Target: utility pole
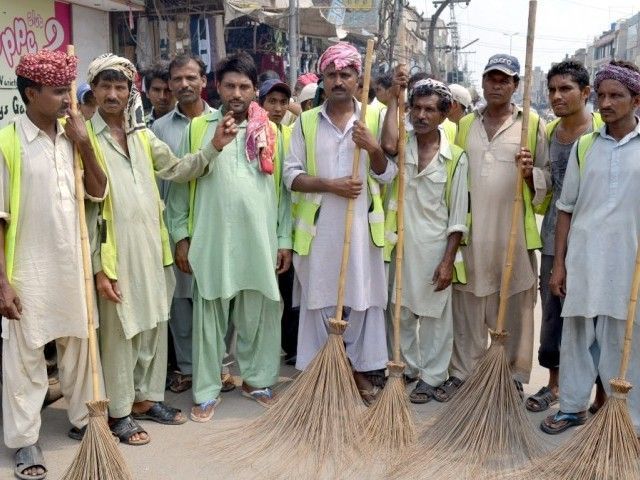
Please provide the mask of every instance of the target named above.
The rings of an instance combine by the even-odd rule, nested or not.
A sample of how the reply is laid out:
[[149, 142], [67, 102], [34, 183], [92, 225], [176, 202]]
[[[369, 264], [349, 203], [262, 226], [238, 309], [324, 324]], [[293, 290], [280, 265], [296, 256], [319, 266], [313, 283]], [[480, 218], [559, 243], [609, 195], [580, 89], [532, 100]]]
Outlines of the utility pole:
[[289, 53], [290, 57], [289, 74], [289, 84], [292, 88], [295, 86], [297, 79], [299, 67], [299, 51], [298, 46], [299, 46], [298, 23], [298, 0], [289, 0]]
[[439, 75], [436, 56], [435, 53], [435, 32], [438, 18], [447, 6], [462, 3], [469, 4], [470, 0], [439, 0], [432, 2], [437, 8], [435, 12], [431, 17], [430, 22], [427, 43], [427, 62], [430, 67], [430, 72], [436, 79]]

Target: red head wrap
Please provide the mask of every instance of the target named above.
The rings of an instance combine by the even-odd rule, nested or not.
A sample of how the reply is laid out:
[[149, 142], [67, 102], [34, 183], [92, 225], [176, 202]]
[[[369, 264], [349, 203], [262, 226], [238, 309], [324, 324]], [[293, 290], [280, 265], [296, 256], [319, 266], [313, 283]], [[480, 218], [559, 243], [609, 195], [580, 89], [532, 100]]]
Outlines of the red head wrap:
[[77, 57], [67, 55], [66, 53], [58, 51], [40, 50], [38, 52], [22, 56], [16, 70], [16, 75], [27, 78], [40, 85], [57, 87], [70, 85], [77, 75]]

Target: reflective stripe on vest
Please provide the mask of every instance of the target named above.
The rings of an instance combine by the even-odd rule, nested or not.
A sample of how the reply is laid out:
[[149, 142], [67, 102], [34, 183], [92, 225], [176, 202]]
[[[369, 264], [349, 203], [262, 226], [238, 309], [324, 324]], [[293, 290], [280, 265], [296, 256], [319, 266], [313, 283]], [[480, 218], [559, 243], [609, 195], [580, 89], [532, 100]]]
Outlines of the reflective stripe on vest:
[[[536, 221], [534, 208], [532, 204], [532, 193], [523, 179], [523, 193], [524, 215], [524, 227], [527, 250], [540, 249], [542, 244]], [[466, 150], [467, 139], [472, 124], [476, 117], [474, 112], [463, 117], [458, 124], [458, 134], [456, 140], [457, 145]], [[538, 115], [531, 111], [529, 119], [529, 123], [527, 143], [533, 158], [535, 158], [539, 125], [540, 120]], [[469, 184], [469, 191], [474, 187]], [[471, 218], [468, 227], [471, 228]]]
[[[398, 239], [397, 232], [397, 216], [399, 185], [399, 177], [396, 177], [391, 187], [391, 194], [387, 202], [387, 208], [385, 214], [385, 232], [384, 259], [388, 263], [390, 260]], [[445, 161], [446, 172], [447, 176], [445, 187], [445, 202], [449, 210], [451, 206], [451, 196], [453, 180], [456, 171], [461, 157], [464, 152], [461, 148], [450, 143], [452, 158]], [[466, 273], [461, 255], [457, 255], [454, 262], [453, 283], [466, 283]]]
[[586, 157], [596, 138], [598, 132], [592, 132], [579, 137], [578, 142], [577, 151], [576, 151], [580, 174], [583, 174], [586, 163]]
[[21, 164], [21, 151], [20, 142], [15, 123], [11, 123], [0, 130], [0, 150], [3, 154], [10, 178], [9, 184], [10, 192], [9, 204], [10, 208], [10, 218], [7, 222], [8, 228], [5, 233], [5, 268], [8, 281], [11, 282], [13, 272], [15, 248], [18, 222], [20, 211]]
[[[103, 235], [100, 250], [100, 254], [103, 271], [107, 277], [113, 280], [117, 280], [117, 246], [114, 223], [113, 206], [111, 199], [111, 193], [108, 193], [101, 205], [101, 212], [102, 222], [101, 231], [107, 232], [105, 237]], [[173, 259], [169, 239], [169, 235], [164, 222], [164, 216], [162, 210], [162, 201], [157, 186], [155, 187], [158, 207], [158, 214], [160, 226], [160, 234], [163, 258], [163, 265], [168, 266], [173, 263]], [[98, 163], [106, 174], [108, 183], [112, 183], [108, 172], [104, 155], [101, 149], [91, 121], [87, 121], [87, 131]], [[151, 146], [145, 129], [133, 133], [139, 136], [145, 150], [149, 164], [151, 178], [155, 180], [155, 174], [152, 156]]]
[[[293, 250], [300, 255], [308, 255], [315, 232], [315, 228], [322, 201], [322, 194], [317, 193], [305, 194], [299, 192], [292, 196], [293, 230]], [[368, 193], [371, 199], [368, 218], [371, 238], [374, 245], [378, 247], [383, 247], [385, 242], [384, 233], [384, 212], [380, 188], [380, 184], [367, 174]], [[316, 176], [317, 168], [315, 155], [317, 131], [319, 120], [319, 113], [322, 107], [320, 106], [300, 114], [301, 128], [306, 150], [306, 171], [309, 176]], [[365, 120], [366, 125], [377, 139], [380, 127], [380, 111], [375, 109], [367, 109]]]

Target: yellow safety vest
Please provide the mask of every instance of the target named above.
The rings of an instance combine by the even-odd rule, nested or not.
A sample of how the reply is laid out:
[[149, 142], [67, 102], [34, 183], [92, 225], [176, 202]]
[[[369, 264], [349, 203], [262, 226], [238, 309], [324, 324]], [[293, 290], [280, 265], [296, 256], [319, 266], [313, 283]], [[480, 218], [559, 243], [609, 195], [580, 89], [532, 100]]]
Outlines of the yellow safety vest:
[[[105, 232], [107, 235], [102, 234], [102, 239], [100, 253], [103, 273], [112, 280], [117, 280], [117, 246], [115, 233], [113, 207], [110, 194], [109, 192], [101, 205], [101, 213], [102, 221], [101, 232]], [[158, 216], [160, 224], [160, 233], [163, 257], [163, 265], [168, 266], [172, 264], [173, 260], [168, 232], [165, 225], [161, 207], [162, 203], [159, 192], [156, 186], [156, 193], [158, 208]], [[111, 181], [109, 176], [104, 155], [101, 149], [96, 135], [93, 129], [91, 121], [86, 121], [87, 130], [94, 152], [99, 164], [105, 173], [105, 174], [110, 185]], [[149, 165], [151, 178], [155, 178], [151, 147], [145, 128], [132, 134], [140, 135], [140, 139], [145, 148]]]
[[[387, 203], [387, 208], [385, 212], [385, 233], [384, 260], [388, 262], [391, 260], [391, 256], [397, 242], [397, 207], [399, 188], [399, 176], [392, 183], [391, 194]], [[447, 177], [445, 188], [445, 203], [450, 210], [451, 204], [452, 182], [461, 157], [464, 152], [461, 148], [454, 144], [450, 144], [452, 157], [445, 162]], [[461, 283], [466, 284], [466, 272], [463, 261], [460, 255], [454, 263], [453, 283]]]
[[11, 123], [0, 130], [0, 150], [4, 157], [10, 177], [9, 181], [10, 195], [9, 202], [11, 214], [10, 218], [7, 222], [9, 227], [5, 232], [5, 252], [6, 275], [9, 282], [11, 282], [13, 272], [15, 248], [18, 222], [20, 211], [21, 166], [21, 149], [20, 142], [15, 123]]
[[444, 131], [446, 137], [450, 144], [453, 145], [455, 144], [457, 133], [458, 127], [456, 123], [452, 121], [447, 118], [445, 118], [441, 125]]
[[[293, 250], [300, 255], [308, 255], [313, 238], [316, 232], [316, 223], [321, 205], [322, 193], [298, 193], [292, 197], [292, 211], [294, 223], [293, 228]], [[368, 217], [371, 239], [374, 245], [381, 248], [384, 246], [384, 211], [380, 186], [371, 176], [367, 175], [368, 192], [371, 199]], [[315, 108], [302, 113], [300, 117], [301, 128], [305, 143], [306, 153], [306, 171], [309, 176], [316, 176], [317, 168], [315, 155], [317, 131], [321, 106]], [[380, 120], [381, 112], [375, 109], [367, 110], [365, 120], [367, 127], [372, 131], [373, 135], [377, 137], [380, 127]]]
[[[532, 204], [533, 197], [525, 181], [523, 185], [524, 226], [526, 245], [528, 250], [532, 250], [541, 248], [542, 244], [536, 221], [534, 208]], [[476, 117], [474, 112], [463, 117], [460, 121], [458, 127], [458, 134], [456, 140], [457, 145], [466, 150], [467, 138], [473, 122]], [[529, 118], [528, 138], [527, 140], [528, 146], [533, 158], [535, 158], [540, 117], [532, 111]], [[469, 221], [469, 227], [471, 227], [471, 221]]]
[[[276, 149], [274, 159], [274, 170], [273, 174], [276, 192], [276, 198], [280, 200], [282, 173], [282, 163], [289, 147], [292, 127], [282, 126], [282, 131], [272, 122], [269, 123], [276, 133]], [[191, 153], [196, 153], [202, 148], [202, 144], [207, 128], [207, 124], [219, 114], [219, 112], [214, 112], [207, 115], [202, 115], [191, 120], [189, 127], [189, 133], [190, 149]], [[197, 180], [193, 180], [189, 182], [189, 208], [187, 228], [190, 237], [193, 233], [194, 209]]]

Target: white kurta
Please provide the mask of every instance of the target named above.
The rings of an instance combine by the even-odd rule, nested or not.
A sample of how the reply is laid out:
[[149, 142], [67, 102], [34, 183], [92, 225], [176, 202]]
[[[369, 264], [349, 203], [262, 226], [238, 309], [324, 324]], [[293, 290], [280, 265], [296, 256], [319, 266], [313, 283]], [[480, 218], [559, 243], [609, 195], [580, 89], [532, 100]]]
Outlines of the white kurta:
[[[54, 144], [49, 136], [32, 123], [26, 115], [17, 116], [15, 123], [21, 146], [21, 169], [20, 210], [18, 221], [12, 283], [22, 303], [23, 311], [20, 324], [26, 344], [30, 349], [35, 349], [57, 338], [64, 337], [87, 338], [87, 320], [78, 217], [75, 193], [72, 144], [67, 138], [60, 124]], [[10, 179], [5, 160], [0, 153], [0, 217], [7, 222], [16, 221], [11, 215], [10, 194]], [[7, 323], [11, 321], [3, 318], [3, 338], [8, 338], [9, 331]]]

